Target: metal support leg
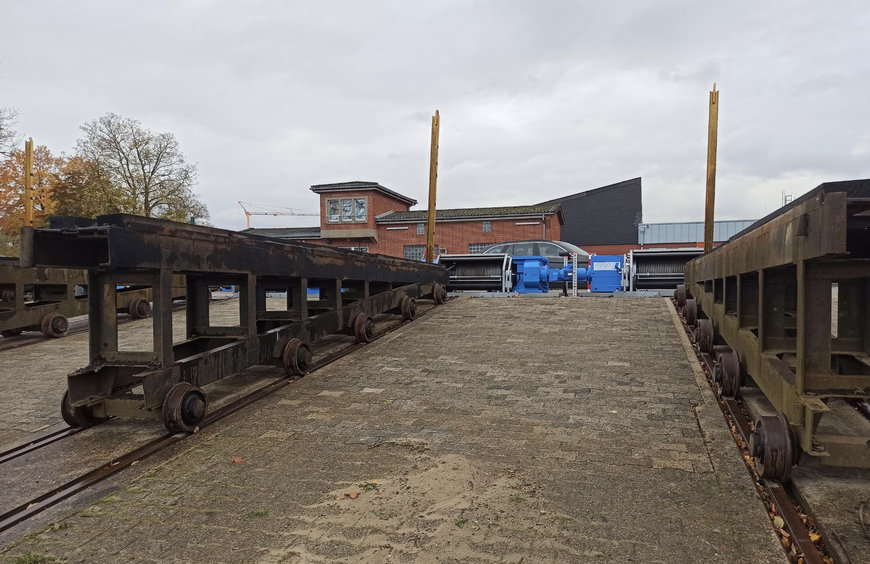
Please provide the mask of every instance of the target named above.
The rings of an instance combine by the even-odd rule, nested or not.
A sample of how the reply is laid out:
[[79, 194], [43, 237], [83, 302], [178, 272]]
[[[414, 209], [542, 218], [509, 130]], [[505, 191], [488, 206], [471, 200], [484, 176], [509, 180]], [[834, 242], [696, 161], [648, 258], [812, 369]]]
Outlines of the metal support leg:
[[92, 271], [88, 273], [88, 292], [90, 324], [89, 341], [89, 351], [91, 364], [101, 357], [103, 352], [116, 352], [118, 348], [117, 321], [115, 306], [115, 290], [113, 285], [107, 283], [107, 278], [105, 274]]
[[157, 275], [153, 288], [153, 335], [154, 351], [162, 367], [168, 366], [174, 362], [172, 321], [172, 271], [162, 268]]

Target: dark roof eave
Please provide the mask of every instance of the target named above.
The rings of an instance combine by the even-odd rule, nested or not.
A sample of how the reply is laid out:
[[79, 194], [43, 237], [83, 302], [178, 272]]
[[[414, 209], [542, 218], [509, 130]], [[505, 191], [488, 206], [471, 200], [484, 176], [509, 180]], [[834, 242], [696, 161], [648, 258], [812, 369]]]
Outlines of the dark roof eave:
[[380, 185], [379, 183], [372, 182], [353, 185], [349, 183], [321, 184], [311, 186], [310, 190], [315, 193], [319, 194], [324, 193], [358, 191], [365, 191], [369, 190], [381, 192], [403, 203], [413, 206], [417, 204], [417, 200], [406, 196]]

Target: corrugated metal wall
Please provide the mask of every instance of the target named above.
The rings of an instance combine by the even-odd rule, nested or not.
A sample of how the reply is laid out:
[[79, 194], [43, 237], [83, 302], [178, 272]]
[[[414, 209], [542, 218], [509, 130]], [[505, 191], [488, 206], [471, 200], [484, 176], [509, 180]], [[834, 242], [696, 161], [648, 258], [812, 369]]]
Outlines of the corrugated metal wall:
[[[660, 223], [638, 224], [638, 243], [642, 245], [668, 243], [689, 243], [704, 242], [704, 222], [681, 222], [679, 223]], [[720, 242], [728, 240], [732, 236], [754, 223], [757, 220], [731, 220], [714, 222], [714, 241]]]

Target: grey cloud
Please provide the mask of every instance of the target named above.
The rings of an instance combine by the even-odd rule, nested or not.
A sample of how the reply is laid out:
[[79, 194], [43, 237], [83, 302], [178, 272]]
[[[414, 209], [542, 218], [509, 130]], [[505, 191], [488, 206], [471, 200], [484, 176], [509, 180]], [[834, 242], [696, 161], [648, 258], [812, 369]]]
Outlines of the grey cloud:
[[[807, 191], [820, 181], [868, 176], [865, 93], [870, 85], [865, 36], [870, 20], [863, 2], [840, 2], [835, 8], [804, 1], [785, 11], [780, 6], [739, 1], [716, 7], [679, 1], [637, 2], [334, 2], [320, 3], [156, 2], [134, 5], [105, 2], [6, 4], [3, 9], [16, 24], [0, 37], [0, 105], [19, 108], [19, 130], [58, 151], [72, 149], [82, 123], [110, 111], [140, 119], [148, 129], [174, 131], [188, 157], [199, 164], [200, 192], [219, 226], [239, 227], [239, 198], [314, 211], [318, 200], [307, 188], [314, 183], [356, 179], [376, 180], [424, 203], [427, 197], [429, 120], [436, 107], [442, 116], [438, 204], [447, 207], [531, 203], [643, 175], [645, 221], [696, 220], [702, 217], [706, 154], [707, 92], [715, 81], [721, 90], [718, 205], [721, 215], [742, 219], [762, 216], [781, 200], [781, 190]], [[310, 222], [308, 218], [256, 218], [262, 225]]]

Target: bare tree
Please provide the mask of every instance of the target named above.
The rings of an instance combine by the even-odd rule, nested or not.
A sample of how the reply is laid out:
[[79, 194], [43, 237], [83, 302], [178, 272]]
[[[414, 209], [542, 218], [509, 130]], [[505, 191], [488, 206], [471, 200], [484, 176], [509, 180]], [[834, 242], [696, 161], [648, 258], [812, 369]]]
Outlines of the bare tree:
[[118, 199], [123, 212], [150, 217], [156, 217], [178, 221], [187, 221], [190, 216], [207, 219], [209, 214], [206, 207], [191, 190], [196, 181], [196, 165], [187, 162], [173, 134], [169, 133], [156, 134], [144, 128], [138, 120], [110, 113], [80, 127], [85, 135], [77, 141], [77, 155], [99, 166], [99, 174], [121, 193]]
[[17, 118], [17, 112], [11, 108], [0, 108], [0, 155], [10, 156], [11, 152], [18, 143], [18, 134], [12, 127]]

